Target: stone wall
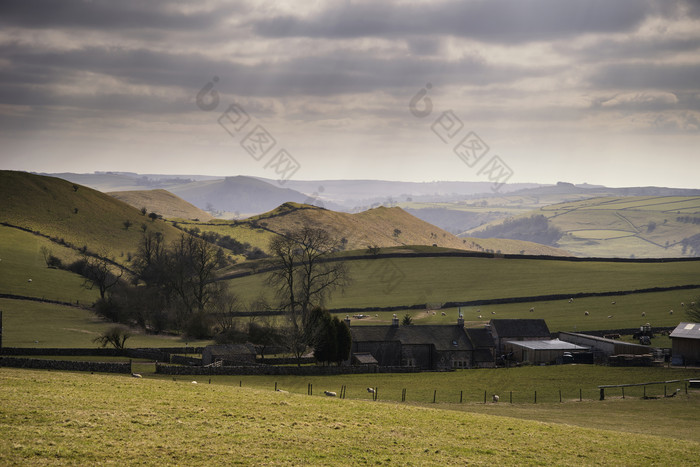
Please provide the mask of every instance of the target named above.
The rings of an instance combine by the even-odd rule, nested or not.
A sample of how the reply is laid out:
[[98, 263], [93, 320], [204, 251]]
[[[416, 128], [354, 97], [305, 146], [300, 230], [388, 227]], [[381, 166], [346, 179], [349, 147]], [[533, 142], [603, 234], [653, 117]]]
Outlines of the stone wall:
[[286, 375], [309, 376], [375, 373], [410, 373], [419, 372], [419, 369], [407, 367], [352, 366], [271, 366], [267, 365], [235, 367], [231, 366], [213, 367], [193, 367], [173, 365], [156, 364], [156, 373], [171, 375]]
[[107, 362], [93, 362], [54, 360], [37, 359], [16, 357], [0, 357], [0, 367], [28, 368], [35, 369], [42, 369], [68, 371], [82, 371], [99, 372], [131, 374], [131, 363]]

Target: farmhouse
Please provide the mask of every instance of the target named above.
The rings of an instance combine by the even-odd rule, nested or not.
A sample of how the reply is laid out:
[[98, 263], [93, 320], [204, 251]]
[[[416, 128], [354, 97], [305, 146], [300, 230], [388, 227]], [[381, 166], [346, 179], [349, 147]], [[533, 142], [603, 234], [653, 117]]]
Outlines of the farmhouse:
[[694, 365], [700, 364], [700, 323], [690, 323], [682, 322], [669, 334], [672, 341], [672, 358], [675, 364]]
[[353, 361], [375, 361], [381, 366], [406, 366], [415, 367], [425, 370], [440, 370], [456, 368], [471, 368], [473, 359], [473, 347], [465, 329], [461, 318], [456, 325], [419, 325], [399, 326], [398, 318], [394, 317], [391, 326], [359, 326], [351, 327], [352, 343], [351, 353]]
[[466, 329], [467, 334], [472, 344], [473, 348], [472, 366], [475, 368], [495, 368], [495, 343], [489, 328], [482, 327], [480, 328], [470, 328]]

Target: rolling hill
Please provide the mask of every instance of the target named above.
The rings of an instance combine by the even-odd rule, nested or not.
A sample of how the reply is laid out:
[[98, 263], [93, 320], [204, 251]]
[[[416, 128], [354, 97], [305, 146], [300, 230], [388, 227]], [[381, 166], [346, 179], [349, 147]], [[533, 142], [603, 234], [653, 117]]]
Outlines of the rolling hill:
[[2, 202], [0, 213], [0, 223], [52, 238], [55, 244], [71, 246], [75, 249], [86, 247], [89, 251], [109, 257], [122, 264], [127, 261], [128, 253], [134, 251], [144, 229], [162, 233], [167, 242], [178, 237], [182, 232], [162, 220], [151, 220], [135, 208], [106, 194], [62, 179], [14, 171], [0, 171], [0, 198]]
[[208, 221], [214, 218], [208, 213], [164, 189], [157, 189], [153, 190], [142, 190], [111, 192], [106, 193], [138, 209], [146, 208], [148, 212], [155, 212], [169, 219], [183, 219]]
[[233, 223], [220, 221], [209, 223], [192, 224], [203, 230], [214, 231], [221, 235], [228, 235], [240, 241], [245, 241], [266, 251], [272, 236], [305, 226], [314, 226], [323, 228], [336, 237], [345, 239], [345, 250], [365, 250], [368, 246], [393, 247], [413, 245], [434, 246], [473, 251], [498, 251], [502, 253], [568, 256], [568, 251], [528, 242], [472, 239], [468, 238], [458, 238], [447, 232], [417, 218], [396, 207], [391, 208], [381, 207], [354, 214], [333, 211], [310, 205], [288, 202], [269, 212]]

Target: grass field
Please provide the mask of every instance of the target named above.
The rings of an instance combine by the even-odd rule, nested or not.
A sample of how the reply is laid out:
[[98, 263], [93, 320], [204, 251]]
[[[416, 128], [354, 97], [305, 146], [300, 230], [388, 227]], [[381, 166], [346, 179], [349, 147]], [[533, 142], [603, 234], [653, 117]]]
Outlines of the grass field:
[[[476, 258], [393, 258], [351, 261], [350, 265], [353, 282], [343, 293], [337, 292], [327, 304], [327, 308], [406, 306], [417, 304], [544, 295], [626, 290], [700, 283], [700, 262], [640, 263], [586, 262]], [[227, 281], [232, 291], [246, 301], [269, 292], [264, 285], [264, 273]]]
[[[8, 347], [68, 348], [93, 348], [99, 346], [92, 341], [105, 330], [113, 325], [98, 318], [92, 311], [75, 307], [21, 300], [0, 299], [0, 308], [3, 312], [3, 346]], [[177, 347], [184, 346], [186, 342], [191, 346], [208, 345], [211, 341], [186, 340], [178, 337], [148, 335], [140, 333], [135, 333], [127, 342], [127, 347]]]
[[[332, 399], [213, 384], [208, 385], [115, 376], [0, 369], [3, 390], [0, 408], [0, 463], [7, 464], [167, 464], [190, 465], [214, 464], [337, 465], [379, 464], [402, 465], [461, 465], [468, 464], [511, 465], [645, 465], [662, 464], [689, 465], [697, 463], [698, 442], [677, 437], [672, 429], [659, 434], [641, 434], [530, 420], [518, 418], [404, 404]], [[697, 402], [695, 396], [665, 401], [648, 401], [645, 417], [669, 419], [691, 407], [696, 412]], [[678, 418], [679, 422], [694, 424], [691, 418]], [[627, 401], [610, 402], [623, 406]]]

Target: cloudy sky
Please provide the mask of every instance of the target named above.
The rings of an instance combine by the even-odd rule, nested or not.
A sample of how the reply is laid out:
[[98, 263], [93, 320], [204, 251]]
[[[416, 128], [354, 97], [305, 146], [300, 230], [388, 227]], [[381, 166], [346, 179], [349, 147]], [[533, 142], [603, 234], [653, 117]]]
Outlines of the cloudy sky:
[[240, 175], [303, 179], [365, 178], [416, 181], [437, 180], [600, 183], [612, 186], [655, 185], [697, 188], [700, 166], [700, 2], [621, 0], [563, 2], [559, 0], [421, 1], [218, 1], [64, 0], [60, 1], [4, 0], [0, 4], [0, 168], [46, 172], [111, 170], [149, 173]]

